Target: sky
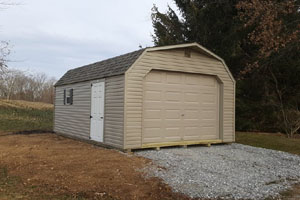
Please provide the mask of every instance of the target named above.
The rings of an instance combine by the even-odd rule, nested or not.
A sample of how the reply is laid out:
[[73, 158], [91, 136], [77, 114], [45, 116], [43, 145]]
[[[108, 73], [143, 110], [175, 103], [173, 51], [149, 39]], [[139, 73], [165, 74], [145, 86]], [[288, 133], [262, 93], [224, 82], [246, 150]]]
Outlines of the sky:
[[12, 62], [8, 63], [9, 67], [19, 69], [31, 73], [45, 73], [49, 76], [59, 79], [67, 70], [133, 51], [139, 49], [139, 45], [145, 46], [153, 46], [151, 34], [153, 31], [151, 17], [151, 10], [153, 4], [157, 5], [160, 11], [165, 12], [168, 5], [177, 10], [172, 0], [94, 0], [85, 1], [77, 0], [15, 0], [16, 5], [10, 6], [0, 9], [0, 40], [9, 41], [12, 52], [9, 58]]

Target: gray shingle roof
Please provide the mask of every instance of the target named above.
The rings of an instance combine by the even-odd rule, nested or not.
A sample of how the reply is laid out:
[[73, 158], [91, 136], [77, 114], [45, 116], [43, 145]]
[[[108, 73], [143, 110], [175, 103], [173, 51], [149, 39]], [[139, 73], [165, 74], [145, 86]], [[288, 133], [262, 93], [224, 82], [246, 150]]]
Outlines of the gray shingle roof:
[[115, 57], [88, 65], [70, 70], [61, 77], [55, 85], [55, 86], [59, 86], [64, 85], [80, 82], [92, 80], [99, 79], [112, 76], [124, 74], [128, 69], [139, 57], [144, 51], [146, 49], [141, 49], [136, 51]]

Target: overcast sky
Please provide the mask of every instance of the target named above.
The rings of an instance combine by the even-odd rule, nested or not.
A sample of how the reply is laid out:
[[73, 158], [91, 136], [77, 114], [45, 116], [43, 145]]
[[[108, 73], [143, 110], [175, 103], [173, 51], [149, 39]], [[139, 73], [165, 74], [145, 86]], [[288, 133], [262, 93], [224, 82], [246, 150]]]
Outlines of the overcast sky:
[[31, 72], [43, 72], [51, 76], [59, 78], [69, 69], [77, 67], [132, 51], [137, 50], [139, 45], [146, 46], [153, 46], [151, 35], [153, 31], [151, 19], [151, 9], [154, 3], [158, 6], [160, 11], [166, 11], [168, 3], [171, 7], [176, 8], [171, 0], [112, 0], [108, 1], [104, 0], [91, 0], [87, 1], [77, 0], [21, 0], [19, 5], [0, 10], [0, 40], [4, 40], [9, 41], [12, 47], [12, 53], [10, 58], [13, 62], [9, 63], [9, 67], [25, 70]]

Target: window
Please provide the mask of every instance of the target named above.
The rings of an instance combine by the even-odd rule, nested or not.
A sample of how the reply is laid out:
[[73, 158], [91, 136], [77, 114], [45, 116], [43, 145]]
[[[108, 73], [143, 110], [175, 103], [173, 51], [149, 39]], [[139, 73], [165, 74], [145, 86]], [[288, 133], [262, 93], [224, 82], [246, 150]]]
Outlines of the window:
[[64, 105], [72, 105], [73, 103], [73, 89], [64, 89]]

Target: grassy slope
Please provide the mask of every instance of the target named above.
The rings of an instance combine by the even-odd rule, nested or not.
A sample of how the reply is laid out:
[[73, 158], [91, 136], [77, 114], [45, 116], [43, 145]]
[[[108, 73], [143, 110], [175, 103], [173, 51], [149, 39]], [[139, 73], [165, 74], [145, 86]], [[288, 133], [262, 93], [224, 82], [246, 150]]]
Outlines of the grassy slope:
[[257, 133], [251, 133], [237, 132], [236, 136], [236, 142], [257, 147], [259, 147], [276, 150], [283, 151], [300, 155], [300, 140], [299, 138], [295, 139], [287, 138], [285, 136], [278, 134]]
[[35, 130], [44, 131], [52, 131], [53, 127], [53, 105], [49, 104], [21, 101], [12, 101], [0, 100], [0, 131], [3, 132], [29, 131]]
[[[53, 105], [49, 104], [36, 102], [18, 101], [14, 101], [0, 100], [0, 132], [7, 132], [30, 131], [52, 131], [53, 127]], [[84, 198], [65, 195], [55, 195], [53, 192], [49, 191], [43, 187], [32, 186], [24, 184], [20, 177], [14, 176], [9, 176], [9, 175], [5, 166], [0, 166], [0, 199], [5, 199], [9, 200], [18, 199], [37, 199], [66, 199], [64, 200], [73, 199], [82, 199]]]

